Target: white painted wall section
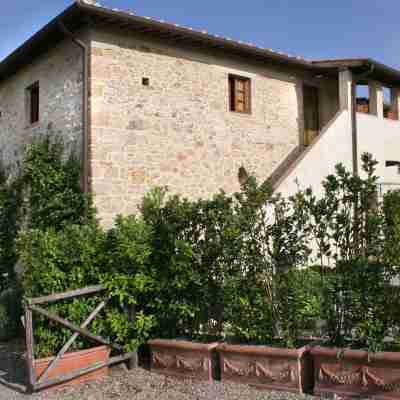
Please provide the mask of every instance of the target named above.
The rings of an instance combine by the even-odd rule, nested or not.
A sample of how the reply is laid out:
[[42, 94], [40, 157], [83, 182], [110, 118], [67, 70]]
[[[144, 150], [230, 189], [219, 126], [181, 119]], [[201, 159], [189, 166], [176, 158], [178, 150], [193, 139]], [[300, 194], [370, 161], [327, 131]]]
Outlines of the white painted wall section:
[[[377, 174], [380, 178], [380, 182], [385, 183], [389, 183], [400, 184], [400, 174], [396, 167], [387, 168], [385, 164], [387, 160], [400, 161], [400, 121], [378, 118], [373, 115], [357, 113], [358, 129], [358, 145], [360, 155], [365, 152], [370, 152], [379, 163], [377, 166]], [[360, 172], [361, 170], [361, 161], [360, 163]]]
[[292, 171], [281, 182], [277, 188], [277, 192], [281, 193], [285, 196], [289, 196], [301, 189], [312, 187], [317, 194], [322, 193], [322, 187], [321, 182], [330, 174], [334, 173], [336, 164], [342, 162], [351, 172], [352, 168], [352, 145], [351, 130], [349, 112], [345, 110], [340, 112], [322, 132], [317, 141], [308, 149]]
[[[330, 174], [334, 173], [336, 164], [341, 163], [352, 172], [352, 139], [351, 122], [349, 112], [345, 110], [340, 112], [332, 122], [326, 127], [317, 140], [305, 153], [288, 175], [278, 184], [277, 191], [286, 196], [292, 195], [299, 189], [305, 189], [311, 186], [317, 195], [322, 194], [322, 181]], [[387, 168], [385, 164], [387, 160], [400, 161], [400, 121], [385, 119], [372, 115], [357, 113], [358, 129], [358, 146], [360, 174], [361, 172], [361, 155], [365, 152], [370, 152], [378, 162], [376, 173], [379, 177], [379, 182], [387, 185], [392, 189], [400, 189], [400, 173], [397, 167]]]

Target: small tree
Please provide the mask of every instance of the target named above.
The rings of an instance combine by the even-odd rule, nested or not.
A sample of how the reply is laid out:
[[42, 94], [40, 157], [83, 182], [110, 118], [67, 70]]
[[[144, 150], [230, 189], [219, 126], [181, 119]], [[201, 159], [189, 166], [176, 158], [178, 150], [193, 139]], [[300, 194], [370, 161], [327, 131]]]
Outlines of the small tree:
[[73, 151], [69, 154], [65, 154], [65, 149], [61, 139], [44, 136], [34, 141], [26, 147], [22, 167], [21, 175], [25, 198], [24, 206], [26, 217], [25, 225], [26, 229], [45, 229], [50, 227], [59, 230], [69, 224], [81, 224], [94, 220], [94, 212], [89, 195], [83, 193], [80, 183], [81, 177], [81, 164]]
[[315, 257], [320, 261], [321, 285], [323, 292], [322, 318], [325, 322], [324, 332], [329, 336], [330, 341], [334, 344], [343, 346], [350, 341], [377, 351], [383, 344], [383, 339], [390, 326], [391, 318], [386, 309], [390, 301], [387, 295], [394, 272], [393, 265], [387, 262], [385, 247], [385, 234], [387, 227], [382, 207], [378, 202], [376, 191], [378, 179], [375, 174], [376, 162], [370, 154], [364, 154], [362, 158], [365, 177], [354, 176], [341, 165], [337, 166], [335, 175], [328, 176], [323, 183], [324, 195], [318, 199], [310, 189], [304, 193], [304, 204], [310, 215], [309, 230], [316, 246]]
[[[258, 185], [253, 176], [242, 181], [242, 191], [236, 194], [236, 222], [240, 237], [237, 243], [236, 268], [227, 280], [227, 293], [232, 296], [226, 299], [225, 308], [230, 311], [229, 319], [232, 330], [244, 338], [267, 342], [281, 337], [287, 346], [293, 346], [300, 330], [304, 327], [303, 313], [304, 301], [300, 301], [300, 288], [292, 273], [305, 262], [309, 254], [307, 243], [306, 214], [303, 209], [302, 198], [298, 196], [285, 199], [278, 195], [273, 196], [268, 182]], [[255, 323], [248, 319], [248, 315], [254, 315]], [[247, 319], [246, 329], [240, 326]]]

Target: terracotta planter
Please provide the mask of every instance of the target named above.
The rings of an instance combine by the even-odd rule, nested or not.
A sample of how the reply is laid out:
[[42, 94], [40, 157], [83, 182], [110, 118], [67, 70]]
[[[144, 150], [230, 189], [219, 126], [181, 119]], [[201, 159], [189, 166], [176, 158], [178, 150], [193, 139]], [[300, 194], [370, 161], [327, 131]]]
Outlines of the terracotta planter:
[[[51, 370], [48, 376], [49, 379], [57, 378], [68, 373], [71, 373], [82, 368], [93, 366], [95, 363], [106, 362], [109, 360], [110, 350], [106, 345], [94, 348], [76, 352], [68, 353], [62, 356], [55, 368]], [[88, 373], [61, 384], [50, 387], [53, 388], [58, 388], [66, 386], [79, 384], [100, 378], [108, 375], [108, 367], [104, 367]], [[40, 359], [35, 361], [35, 368], [36, 376], [40, 377], [50, 363], [54, 359], [54, 357]]]
[[311, 352], [314, 361], [315, 379], [315, 394], [319, 395], [336, 393], [341, 396], [348, 397], [371, 397], [375, 399], [400, 399], [400, 353], [382, 352], [368, 355], [367, 351], [347, 350], [342, 351], [332, 348], [314, 347]]
[[262, 389], [277, 390], [299, 393], [309, 392], [312, 388], [313, 380], [312, 365], [308, 347], [303, 347], [299, 349], [290, 349], [261, 346], [229, 345], [223, 344], [216, 348], [220, 356], [221, 374], [221, 379], [234, 381], [251, 385]]
[[208, 381], [218, 378], [218, 367], [216, 349], [218, 343], [204, 344], [178, 340], [168, 340], [156, 339], [148, 342], [151, 353], [151, 370], [166, 375], [181, 378], [189, 378]]

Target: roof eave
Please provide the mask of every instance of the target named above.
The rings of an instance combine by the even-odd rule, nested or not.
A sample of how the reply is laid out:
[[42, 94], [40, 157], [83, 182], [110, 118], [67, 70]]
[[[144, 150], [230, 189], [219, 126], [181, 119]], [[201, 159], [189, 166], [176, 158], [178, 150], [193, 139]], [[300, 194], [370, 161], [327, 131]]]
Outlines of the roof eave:
[[322, 73], [335, 74], [343, 68], [349, 68], [356, 71], [370, 65], [374, 65], [374, 78], [392, 86], [400, 86], [400, 71], [389, 67], [370, 59], [352, 59], [311, 61], [266, 49], [247, 43], [239, 42], [218, 36], [169, 23], [141, 16], [115, 9], [111, 9], [97, 5], [89, 4], [82, 0], [77, 1], [50, 22], [0, 63], [0, 82], [16, 72], [19, 68], [31, 63], [33, 59], [49, 49], [62, 40], [64, 36], [58, 25], [58, 21], [62, 20], [71, 31], [75, 31], [88, 23], [88, 19], [95, 24], [100, 21], [107, 23], [117, 24], [121, 27], [128, 27], [133, 31], [144, 31], [162, 35], [167, 40], [174, 40], [181, 43], [219, 50], [224, 50], [230, 53], [247, 57], [271, 64], [288, 66], [314, 72], [316, 74]]
[[344, 59], [328, 60], [312, 61], [313, 65], [320, 68], [336, 68], [340, 71], [342, 69], [350, 69], [356, 72], [356, 73], [361, 70], [365, 70], [373, 66], [370, 79], [374, 79], [390, 86], [400, 86], [400, 71], [396, 69], [392, 68], [374, 60], [369, 58], [360, 58], [358, 59]]
[[299, 57], [290, 56], [286, 54], [258, 47], [254, 45], [225, 38], [211, 34], [205, 31], [201, 32], [185, 27], [163, 21], [158, 21], [154, 19], [135, 15], [119, 10], [106, 8], [99, 5], [94, 5], [78, 0], [76, 4], [81, 10], [93, 16], [96, 15], [103, 18], [109, 18], [109, 22], [123, 21], [132, 25], [146, 27], [162, 33], [170, 33], [174, 35], [181, 35], [189, 40], [192, 39], [197, 42], [202, 42], [210, 47], [242, 52], [242, 53], [251, 55], [264, 57], [272, 62], [282, 64], [286, 64], [309, 69], [313, 68], [311, 62]]
[[76, 27], [78, 21], [76, 18], [80, 11], [79, 6], [75, 3], [66, 9], [60, 14], [37, 32], [2, 61], [0, 63], [0, 82], [12, 75], [18, 70], [25, 65], [29, 65], [33, 60], [41, 54], [47, 51], [64, 38], [64, 35], [58, 26], [58, 20], [68, 21], [72, 25]]

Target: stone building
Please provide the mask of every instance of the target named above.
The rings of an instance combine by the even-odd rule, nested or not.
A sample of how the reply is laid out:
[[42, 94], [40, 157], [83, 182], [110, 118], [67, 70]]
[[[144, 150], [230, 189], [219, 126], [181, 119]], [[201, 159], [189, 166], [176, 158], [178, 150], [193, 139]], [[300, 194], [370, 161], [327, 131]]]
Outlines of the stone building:
[[[319, 191], [321, 181], [340, 161], [357, 172], [359, 155], [366, 150], [372, 152], [379, 162], [378, 170], [384, 186], [400, 184], [400, 176], [396, 168], [386, 168], [387, 161], [400, 160], [400, 142], [399, 103], [400, 72], [368, 59], [310, 61], [168, 23], [104, 7], [96, 3], [81, 0], [76, 2], [0, 63], [0, 143], [3, 160], [10, 165], [20, 158], [23, 145], [36, 136], [49, 132], [62, 136], [65, 142], [81, 154], [85, 188], [94, 194], [95, 203], [104, 225], [110, 225], [116, 214], [135, 213], [144, 193], [154, 186], [168, 186], [172, 192], [191, 197], [206, 197], [222, 188], [229, 193], [238, 189], [237, 170], [242, 165], [260, 180], [269, 179], [277, 190], [289, 195], [300, 186], [313, 186]], [[369, 87], [368, 114], [356, 111], [357, 84]], [[384, 96], [389, 91], [390, 103], [384, 115]]]

